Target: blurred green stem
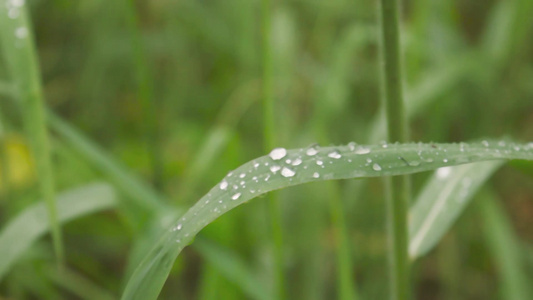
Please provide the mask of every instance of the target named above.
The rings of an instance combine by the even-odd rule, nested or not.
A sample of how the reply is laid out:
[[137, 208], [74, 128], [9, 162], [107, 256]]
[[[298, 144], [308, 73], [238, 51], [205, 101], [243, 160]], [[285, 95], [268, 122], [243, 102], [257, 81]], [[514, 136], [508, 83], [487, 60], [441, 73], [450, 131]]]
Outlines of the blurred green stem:
[[147, 57], [142, 40], [141, 29], [137, 15], [134, 0], [129, 0], [126, 4], [129, 26], [134, 54], [134, 62], [137, 84], [137, 96], [140, 102], [142, 108], [144, 120], [144, 130], [145, 140], [153, 174], [153, 183], [156, 188], [161, 188], [163, 178], [162, 177], [163, 164], [160, 157], [162, 157], [160, 148], [159, 137], [155, 99], [153, 96], [153, 77], [150, 69], [147, 64]]
[[[383, 52], [384, 84], [385, 107], [388, 125], [388, 142], [406, 142], [408, 138], [407, 125], [404, 108], [402, 81], [399, 21], [399, 0], [381, 0], [380, 12], [381, 22], [381, 33]], [[390, 245], [389, 253], [391, 260], [392, 292], [392, 299], [404, 300], [410, 298], [410, 282], [408, 254], [408, 243], [407, 210], [410, 196], [409, 185], [409, 176], [397, 176], [387, 179], [387, 190]]]
[[[269, 151], [276, 146], [275, 132], [274, 102], [273, 68], [271, 38], [271, 0], [262, 0], [262, 73], [263, 84], [262, 91], [263, 95], [264, 127], [264, 132], [265, 150]], [[271, 221], [271, 227], [274, 246], [274, 270], [276, 295], [276, 299], [285, 299], [285, 285], [283, 249], [282, 221], [278, 193], [271, 193], [269, 201], [269, 213]]]
[[54, 250], [60, 266], [64, 259], [64, 254], [61, 230], [58, 220], [55, 199], [55, 187], [47, 125], [45, 114], [45, 105], [43, 97], [38, 59], [35, 48], [29, 17], [24, 2], [3, 1], [0, 5], [0, 33], [5, 61], [14, 84], [14, 93], [19, 95], [24, 112], [23, 116], [27, 131], [32, 143], [32, 150], [36, 165], [40, 190], [46, 204], [52, 235]]

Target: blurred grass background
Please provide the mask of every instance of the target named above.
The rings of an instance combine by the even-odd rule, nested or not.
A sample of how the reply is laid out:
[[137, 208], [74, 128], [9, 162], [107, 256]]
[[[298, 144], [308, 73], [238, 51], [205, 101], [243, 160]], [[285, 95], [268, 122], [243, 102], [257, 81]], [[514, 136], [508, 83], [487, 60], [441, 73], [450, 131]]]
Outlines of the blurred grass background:
[[[47, 106], [137, 176], [152, 185], [171, 206], [189, 207], [229, 171], [264, 153], [261, 96], [261, 31], [259, 0], [56, 1], [29, 1]], [[403, 0], [403, 43], [405, 54], [406, 91], [413, 141], [451, 142], [503, 136], [520, 141], [533, 141], [533, 0], [451, 1]], [[323, 145], [374, 142], [384, 139], [373, 125], [379, 122], [380, 87], [377, 1], [347, 0], [289, 0], [272, 2], [272, 36], [276, 135], [281, 147], [296, 148], [318, 142]], [[317, 183], [280, 191], [284, 237], [284, 249], [289, 299], [330, 299], [336, 295], [335, 245], [329, 200], [340, 199], [343, 203], [359, 299], [386, 299], [387, 292], [386, 243], [381, 181], [374, 180]], [[435, 250], [415, 264], [415, 291], [418, 299], [505, 299], [491, 236], [483, 222], [491, 214], [473, 204]], [[125, 272], [132, 245], [144, 236], [154, 217], [138, 208], [120, 204], [116, 210], [78, 219], [64, 226], [66, 261], [70, 269], [86, 280], [118, 297], [126, 278]], [[22, 123], [24, 112], [13, 103], [5, 61], [0, 66], [0, 133], [2, 138], [0, 200], [0, 221], [2, 225], [40, 197]], [[203, 230], [203, 237], [237, 254], [268, 288], [273, 284], [270, 230], [264, 201], [256, 201], [234, 211]], [[76, 299], [76, 293], [58, 282], [72, 280], [50, 270], [53, 262], [52, 245], [48, 237], [34, 246], [0, 284], [0, 296], [16, 299]], [[247, 299], [249, 295], [201, 257], [197, 248], [187, 248], [179, 259], [160, 299]], [[491, 180], [492, 196], [505, 200], [501, 208], [516, 236], [518, 254], [533, 277], [533, 189], [526, 174], [505, 166]], [[105, 172], [81, 154], [53, 127], [52, 146], [58, 192], [106, 176]], [[423, 184], [427, 173], [414, 176], [415, 192]]]

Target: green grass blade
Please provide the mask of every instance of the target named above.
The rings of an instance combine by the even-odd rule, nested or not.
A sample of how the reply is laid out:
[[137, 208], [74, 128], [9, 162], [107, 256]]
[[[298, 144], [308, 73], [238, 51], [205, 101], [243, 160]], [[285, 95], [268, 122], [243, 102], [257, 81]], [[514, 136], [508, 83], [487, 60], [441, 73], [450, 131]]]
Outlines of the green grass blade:
[[[50, 227], [44, 204], [38, 203], [26, 209], [14, 219], [7, 224], [0, 233], [0, 275], [0, 281], [9, 269], [20, 257], [37, 239], [48, 231]], [[85, 215], [113, 207], [116, 203], [116, 197], [114, 191], [108, 184], [100, 183], [94, 183], [60, 193], [57, 198], [57, 207], [59, 208], [58, 221], [62, 223], [79, 217]]]
[[162, 176], [163, 167], [161, 159], [161, 154], [159, 133], [156, 104], [153, 94], [154, 79], [147, 61], [147, 55], [143, 43], [141, 30], [136, 10], [135, 1], [129, 0], [125, 0], [125, 10], [128, 21], [128, 27], [132, 42], [132, 46], [134, 51], [134, 64], [136, 76], [137, 93], [137, 97], [141, 105], [143, 113], [143, 120], [145, 140], [146, 147], [148, 152], [151, 165], [153, 182], [156, 187], [160, 187], [163, 179]]
[[410, 210], [410, 236], [409, 255], [412, 260], [424, 255], [436, 245], [450, 228], [480, 187], [499, 167], [503, 165], [502, 161], [487, 162], [472, 164], [468, 164], [455, 167], [444, 167], [437, 170], [430, 179], [418, 196], [414, 205]]
[[68, 268], [64, 268], [60, 270], [55, 268], [47, 267], [45, 272], [48, 277], [59, 286], [69, 291], [80, 299], [91, 300], [95, 299], [104, 300], [112, 300], [117, 298], [113, 295], [108, 291], [98, 286], [80, 273]]
[[[381, 35], [383, 78], [383, 100], [387, 122], [387, 141], [392, 142], [407, 142], [409, 138], [407, 116], [404, 103], [402, 57], [400, 39], [400, 13], [399, 0], [381, 0], [380, 11]], [[392, 282], [391, 299], [406, 300], [411, 297], [410, 268], [408, 257], [408, 226], [407, 215], [410, 198], [410, 177], [405, 175], [391, 178], [385, 178], [386, 182], [385, 186], [386, 194], [388, 226], [390, 271]]]
[[118, 188], [132, 199], [138, 205], [148, 211], [159, 213], [168, 209], [164, 203], [161, 196], [154, 190], [129, 172], [115, 160], [91, 141], [84, 136], [83, 134], [54, 114], [50, 112], [48, 118], [52, 128], [58, 135], [111, 180], [115, 183]]
[[[272, 0], [261, 0], [262, 59], [261, 63], [262, 71], [262, 88], [263, 110], [263, 137], [265, 149], [271, 149], [276, 143], [277, 136], [276, 133], [275, 102], [274, 69], [273, 57], [272, 32]], [[268, 204], [272, 235], [273, 249], [273, 258], [274, 279], [277, 299], [282, 300], [286, 298], [283, 246], [282, 217], [279, 201], [279, 194], [273, 193], [270, 197]]]
[[228, 279], [238, 285], [246, 295], [252, 299], [263, 300], [270, 300], [275, 298], [259, 279], [254, 276], [251, 276], [253, 273], [245, 263], [238, 257], [227, 249], [208, 241], [209, 240], [199, 238], [194, 245], [195, 249], [200, 252], [205, 259]]
[[523, 266], [524, 262], [520, 246], [519, 239], [514, 232], [512, 226], [511, 222], [505, 214], [505, 210], [496, 197], [495, 193], [491, 192], [487, 189], [483, 189], [479, 205], [484, 223], [485, 231], [489, 250], [492, 254], [495, 263], [498, 270], [501, 284], [501, 299], [515, 300], [528, 299], [532, 299], [533, 296], [528, 277]]
[[491, 160], [514, 159], [533, 160], [533, 143], [522, 145], [505, 142], [484, 142], [467, 144], [389, 144], [366, 146], [354, 145], [318, 148], [314, 147], [293, 150], [275, 149], [269, 155], [258, 158], [243, 165], [230, 173], [216, 186], [173, 225], [140, 264], [130, 279], [121, 299], [140, 299], [147, 300], [156, 298], [165, 282], [174, 261], [184, 247], [192, 243], [194, 236], [204, 227], [228, 211], [266, 192], [308, 182], [339, 179], [402, 175], [431, 170], [443, 167]]
[[60, 265], [64, 258], [64, 254], [61, 230], [59, 225], [55, 200], [55, 190], [54, 175], [51, 158], [49, 140], [45, 115], [45, 105], [42, 91], [39, 66], [33, 39], [28, 13], [23, 1], [6, 1], [0, 3], [0, 30], [1, 42], [10, 73], [24, 108], [25, 125], [32, 141], [32, 148], [36, 163], [40, 190], [47, 207], [55, 252]]

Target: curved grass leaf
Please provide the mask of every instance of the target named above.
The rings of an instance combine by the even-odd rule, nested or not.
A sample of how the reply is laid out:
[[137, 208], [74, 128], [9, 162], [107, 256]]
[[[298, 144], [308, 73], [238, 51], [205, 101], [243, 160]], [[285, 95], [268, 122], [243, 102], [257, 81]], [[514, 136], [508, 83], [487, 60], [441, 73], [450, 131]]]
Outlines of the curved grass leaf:
[[[0, 233], [0, 275], [0, 281], [9, 269], [32, 244], [37, 239], [49, 230], [50, 226], [44, 203], [38, 203], [27, 208], [13, 220], [6, 225]], [[92, 183], [84, 186], [69, 190], [58, 195], [56, 204], [58, 208], [58, 221], [62, 223], [79, 217], [88, 214], [113, 207], [116, 203], [116, 198], [114, 190], [108, 184], [100, 183]]]
[[286, 151], [280, 148], [273, 150], [270, 154], [246, 163], [229, 174], [183, 216], [161, 238], [149, 254], [139, 265], [130, 279], [121, 299], [155, 299], [160, 291], [176, 258], [184, 247], [191, 243], [195, 235], [203, 228], [221, 215], [253, 198], [270, 191], [308, 182], [336, 179], [357, 178], [400, 175], [426, 171], [443, 167], [490, 160], [513, 159], [533, 160], [533, 143], [523, 145], [500, 142], [484, 142], [479, 143], [443, 144], [387, 144], [367, 146], [357, 145], [353, 143], [346, 146], [318, 148], [314, 147]]
[[444, 167], [437, 169], [417, 198], [409, 213], [409, 218], [410, 222], [409, 226], [410, 236], [409, 255], [412, 260], [424, 255], [429, 251], [440, 241], [442, 237], [450, 228], [480, 187], [497, 169], [503, 165], [503, 161], [492, 161], [473, 164], [469, 164], [453, 167]]
[[250, 275], [255, 273], [237, 256], [229, 249], [223, 247], [203, 238], [199, 238], [194, 245], [196, 250], [219, 272], [223, 274], [228, 280], [234, 283], [241, 288], [244, 293], [252, 299], [265, 300], [275, 299], [270, 292], [260, 280], [255, 276]]
[[519, 239], [514, 232], [511, 220], [505, 213], [505, 209], [501, 203], [502, 202], [494, 192], [485, 187], [480, 193], [480, 201], [475, 203], [479, 206], [485, 229], [484, 231], [487, 241], [488, 249], [492, 255], [495, 265], [498, 270], [498, 276], [500, 281], [501, 287], [500, 293], [501, 299], [513, 300], [528, 299], [532, 299], [533, 291], [530, 287], [528, 276], [524, 264], [524, 257], [522, 256]]
[[0, 1], [0, 45], [6, 58], [6, 65], [15, 86], [16, 92], [21, 100], [24, 111], [24, 123], [32, 145], [32, 151], [36, 164], [36, 168], [39, 179], [38, 181], [40, 190], [48, 211], [55, 254], [59, 263], [63, 263], [64, 257], [64, 249], [61, 230], [58, 219], [58, 213], [55, 203], [56, 192], [55, 187], [53, 166], [50, 147], [49, 134], [46, 122], [45, 109], [45, 104], [35, 45], [28, 12], [24, 1]]

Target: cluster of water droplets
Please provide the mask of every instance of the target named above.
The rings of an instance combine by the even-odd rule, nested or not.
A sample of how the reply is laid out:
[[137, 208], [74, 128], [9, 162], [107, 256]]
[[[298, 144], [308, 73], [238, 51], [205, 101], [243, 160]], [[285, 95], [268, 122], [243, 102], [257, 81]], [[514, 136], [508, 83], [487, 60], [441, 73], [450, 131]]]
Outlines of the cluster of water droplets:
[[[253, 161], [227, 174], [221, 182], [196, 205], [187, 213], [194, 217], [198, 215], [201, 223], [193, 225], [199, 228], [205, 226], [215, 218], [246, 200], [271, 190], [289, 185], [287, 182], [300, 183], [326, 179], [388, 175], [393, 175], [405, 172], [404, 168], [418, 167], [417, 171], [424, 164], [428, 170], [437, 168], [437, 179], [447, 179], [451, 174], [452, 168], [443, 165], [459, 162], [463, 163], [468, 162], [479, 153], [485, 151], [496, 158], [511, 151], [533, 151], [533, 143], [525, 145], [516, 145], [503, 142], [493, 142], [483, 141], [475, 144], [466, 144], [446, 145], [417, 143], [407, 144], [397, 148], [397, 144], [390, 144], [383, 142], [377, 145], [359, 145], [352, 142], [345, 146], [320, 148], [317, 144], [305, 148], [289, 151], [284, 148], [275, 148], [266, 156]], [[180, 220], [172, 230], [179, 233], [185, 225], [185, 220]], [[473, 182], [467, 179], [461, 185], [466, 194]], [[199, 217], [206, 212], [210, 217]], [[186, 225], [191, 231], [195, 229]]]
[[[25, 0], [8, 0], [6, 1], [5, 2], [5, 9], [8, 18], [14, 20], [18, 19], [21, 15], [22, 13], [23, 7], [25, 4]], [[23, 26], [20, 26], [15, 28], [13, 34], [14, 34], [16, 38], [21, 39], [28, 37], [29, 33], [29, 29]], [[19, 46], [21, 45], [16, 45]]]

